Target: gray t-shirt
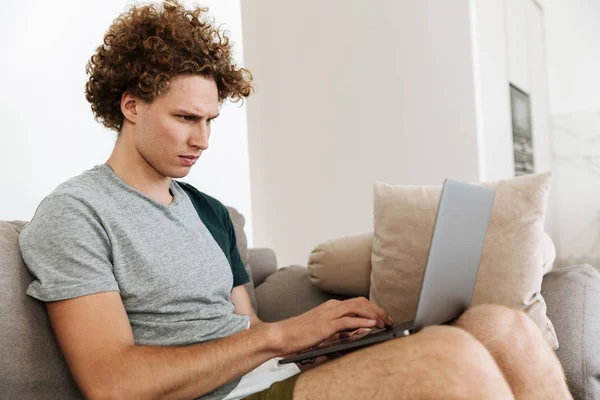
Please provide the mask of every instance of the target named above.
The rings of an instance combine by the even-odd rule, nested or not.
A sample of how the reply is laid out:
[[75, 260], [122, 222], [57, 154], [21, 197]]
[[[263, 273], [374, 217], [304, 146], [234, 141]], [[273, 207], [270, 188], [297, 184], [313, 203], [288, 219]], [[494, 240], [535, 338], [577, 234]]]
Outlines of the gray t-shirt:
[[[221, 338], [249, 328], [249, 316], [236, 315], [230, 298], [233, 282], [233, 274], [227, 258], [199, 216], [187, 194], [175, 180], [171, 181], [170, 190], [174, 198], [172, 204], [166, 205], [153, 199], [122, 181], [107, 164], [100, 164], [61, 184], [40, 203], [33, 218], [23, 229], [19, 237], [19, 243], [24, 261], [34, 278], [27, 291], [28, 295], [43, 301], [54, 301], [107, 291], [119, 291], [131, 325], [135, 343], [139, 345], [178, 346], [194, 344]], [[202, 399], [222, 399], [239, 383], [238, 379], [202, 397]]]

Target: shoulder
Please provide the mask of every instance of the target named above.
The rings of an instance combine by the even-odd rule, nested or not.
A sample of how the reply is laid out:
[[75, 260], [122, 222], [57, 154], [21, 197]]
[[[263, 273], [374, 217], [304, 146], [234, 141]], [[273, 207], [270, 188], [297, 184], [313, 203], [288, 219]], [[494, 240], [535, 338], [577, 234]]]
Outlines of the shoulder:
[[84, 171], [78, 175], [72, 177], [58, 185], [51, 194], [65, 194], [70, 195], [75, 198], [87, 198], [94, 195], [98, 195], [98, 192], [103, 191], [102, 184], [105, 180], [101, 170], [101, 165], [98, 165], [90, 169]]
[[56, 216], [56, 214], [67, 216], [75, 214], [96, 214], [96, 206], [106, 197], [106, 193], [98, 182], [97, 176], [94, 174], [94, 170], [88, 170], [61, 183], [49, 194], [41, 201], [36, 210], [33, 218], [40, 218], [49, 214]]
[[97, 200], [105, 197], [95, 180], [93, 169], [84, 172], [61, 183], [49, 194], [40, 201], [31, 220], [23, 227], [20, 240], [24, 241], [29, 238], [36, 238], [40, 235], [44, 236], [51, 235], [62, 235], [77, 232], [82, 235], [88, 228], [96, 230], [99, 226], [98, 210], [94, 204], [98, 204]]
[[199, 211], [200, 212], [206, 212], [207, 208], [219, 216], [223, 220], [229, 217], [228, 211], [225, 205], [220, 201], [214, 197], [207, 194], [199, 190], [192, 185], [188, 183], [179, 181], [175, 181], [183, 190], [187, 192], [190, 198]]
[[73, 209], [86, 210], [90, 212], [94, 212], [98, 205], [103, 203], [111, 192], [109, 188], [104, 184], [104, 180], [100, 173], [98, 166], [76, 175], [61, 183], [40, 202], [34, 216], [36, 216], [40, 213], [57, 212], [68, 212]]
[[[22, 229], [19, 236], [19, 245], [24, 255], [33, 249], [39, 249], [43, 244], [48, 245], [59, 243], [63, 245], [73, 246], [73, 250], [85, 243], [101, 241], [103, 245], [107, 244], [108, 239], [95, 209], [84, 200], [63, 192], [54, 192], [42, 200], [38, 206], [32, 218]], [[53, 249], [45, 249], [49, 252]]]

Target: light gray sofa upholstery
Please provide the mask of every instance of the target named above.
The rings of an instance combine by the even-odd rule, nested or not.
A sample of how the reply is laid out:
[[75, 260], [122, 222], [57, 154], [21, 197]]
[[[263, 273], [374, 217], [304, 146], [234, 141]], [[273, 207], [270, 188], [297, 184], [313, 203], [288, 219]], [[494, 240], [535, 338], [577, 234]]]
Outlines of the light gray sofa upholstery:
[[557, 354], [565, 370], [569, 386], [575, 399], [600, 399], [600, 273], [590, 265], [576, 265], [568, 267], [556, 269], [547, 274], [543, 281], [542, 292], [548, 307], [548, 315], [555, 328], [559, 343]]
[[[32, 278], [23, 263], [18, 246], [18, 234], [26, 222], [22, 221], [0, 222], [0, 398], [37, 399], [78, 399], [82, 397], [72, 378], [54, 337], [43, 303], [27, 296], [25, 292]], [[553, 270], [544, 279], [542, 291], [548, 305], [548, 314], [555, 327], [560, 345], [557, 355], [565, 368], [569, 385], [575, 399], [600, 399], [600, 305], [600, 274], [588, 264]], [[244, 227], [244, 217], [233, 208], [228, 208], [235, 227], [241, 257], [253, 281], [246, 285], [254, 306], [262, 320], [271, 322], [298, 315], [332, 298], [344, 298], [319, 291], [309, 280], [307, 267], [301, 266], [291, 266], [278, 269], [275, 252], [267, 248], [248, 249]]]

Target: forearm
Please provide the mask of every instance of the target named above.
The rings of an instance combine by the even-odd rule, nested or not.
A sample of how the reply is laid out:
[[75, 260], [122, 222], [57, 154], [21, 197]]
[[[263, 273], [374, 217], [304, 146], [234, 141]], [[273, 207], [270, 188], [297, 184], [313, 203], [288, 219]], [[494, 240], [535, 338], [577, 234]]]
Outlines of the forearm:
[[124, 349], [107, 368], [106, 374], [99, 375], [106, 377], [101, 386], [110, 389], [108, 394], [120, 398], [141, 398], [145, 399], [160, 398], [195, 399], [247, 373], [265, 361], [278, 355], [277, 338], [271, 333], [270, 324], [257, 323], [252, 328], [225, 338], [201, 344], [182, 347], [131, 346]]

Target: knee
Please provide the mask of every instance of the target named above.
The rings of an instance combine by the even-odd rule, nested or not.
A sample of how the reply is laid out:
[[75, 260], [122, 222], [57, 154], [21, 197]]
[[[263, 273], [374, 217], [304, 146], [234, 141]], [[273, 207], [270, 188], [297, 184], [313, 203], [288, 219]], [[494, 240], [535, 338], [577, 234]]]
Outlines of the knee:
[[526, 314], [521, 311], [513, 309], [503, 305], [491, 303], [485, 303], [472, 306], [465, 311], [458, 319], [488, 319], [492, 318], [497, 319], [503, 319], [507, 320], [516, 318], [517, 320], [523, 316], [528, 318]]
[[447, 326], [430, 326], [425, 328], [417, 334], [423, 341], [427, 342], [427, 348], [445, 362], [454, 363], [464, 365], [463, 360], [469, 362], [474, 361], [475, 364], [480, 365], [479, 361], [485, 364], [489, 362], [493, 363], [493, 360], [483, 344], [466, 331], [457, 327]]
[[429, 356], [436, 359], [439, 363], [447, 366], [449, 370], [455, 371], [458, 373], [470, 373], [472, 369], [482, 369], [488, 372], [498, 369], [494, 359], [484, 346], [470, 334], [462, 329], [456, 327], [444, 326], [430, 326], [417, 333], [424, 344]]
[[486, 342], [490, 341], [510, 343], [511, 347], [518, 347], [529, 348], [537, 343], [546, 343], [541, 332], [537, 326], [528, 315], [521, 311], [497, 304], [482, 304], [472, 307], [467, 310], [459, 317], [454, 325], [464, 329], [471, 333], [481, 341]]
[[[420, 335], [425, 351], [421, 356], [428, 360], [427, 365], [437, 365], [444, 381], [449, 383], [447, 388], [456, 394], [455, 398], [472, 398], [468, 393], [511, 393], [508, 384], [496, 362], [484, 345], [469, 333], [457, 327], [447, 326], [429, 326], [415, 335]], [[500, 396], [496, 398], [504, 398]]]

